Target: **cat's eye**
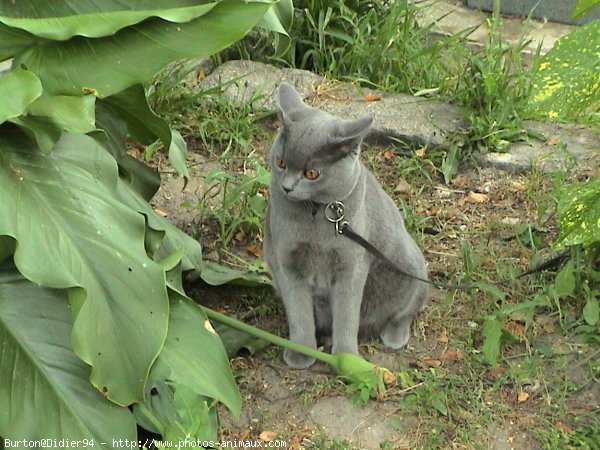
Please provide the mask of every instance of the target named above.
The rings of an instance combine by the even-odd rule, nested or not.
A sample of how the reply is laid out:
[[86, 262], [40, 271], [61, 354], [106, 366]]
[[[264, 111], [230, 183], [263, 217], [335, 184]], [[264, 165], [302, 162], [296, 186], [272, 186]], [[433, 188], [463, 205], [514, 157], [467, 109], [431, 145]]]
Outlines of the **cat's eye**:
[[304, 170], [304, 175], [307, 179], [312, 180], [314, 180], [318, 178], [320, 174], [321, 173], [317, 170], [314, 169]]
[[284, 160], [282, 159], [278, 159], [276, 163], [279, 168], [284, 169], [286, 168], [286, 164]]

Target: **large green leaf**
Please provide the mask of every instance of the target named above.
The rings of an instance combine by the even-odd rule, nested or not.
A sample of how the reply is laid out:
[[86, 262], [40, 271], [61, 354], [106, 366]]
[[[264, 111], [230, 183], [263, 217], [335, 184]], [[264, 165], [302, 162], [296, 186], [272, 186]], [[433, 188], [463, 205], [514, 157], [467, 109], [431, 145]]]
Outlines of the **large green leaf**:
[[561, 193], [558, 207], [559, 215], [560, 233], [555, 245], [570, 245], [581, 244], [587, 246], [600, 241], [600, 176], [598, 176], [584, 184], [576, 184], [565, 187]]
[[[201, 308], [189, 299], [173, 291], [169, 291], [171, 309], [168, 334], [163, 348], [151, 370], [151, 378], [168, 381], [177, 390], [179, 386], [184, 386], [195, 394], [212, 398], [225, 404], [238, 417], [240, 413], [241, 398], [230, 368], [227, 354], [220, 339]], [[189, 349], [196, 349], [192, 354]]]
[[130, 135], [136, 140], [144, 144], [148, 145], [159, 139], [168, 151], [169, 160], [171, 164], [178, 172], [182, 174], [187, 182], [189, 175], [185, 162], [187, 151], [186, 143], [177, 131], [172, 131], [166, 121], [153, 113], [148, 105], [145, 92], [141, 84], [136, 84], [121, 92], [98, 101], [116, 116], [125, 121]]
[[15, 65], [24, 64], [39, 76], [46, 92], [50, 94], [77, 95], [84, 93], [93, 93], [102, 99], [150, 78], [169, 62], [185, 58], [210, 56], [242, 38], [264, 15], [273, 3], [269, 0], [247, 2], [240, 0], [224, 0], [204, 15], [187, 23], [175, 24], [159, 19], [150, 19], [136, 25], [125, 28], [113, 35], [92, 40], [77, 38], [62, 42], [41, 42], [15, 57]]
[[183, 250], [184, 255], [181, 261], [181, 267], [183, 271], [194, 271], [198, 276], [203, 265], [201, 247], [199, 242], [174, 226], [171, 222], [157, 214], [147, 202], [128, 184], [121, 180], [118, 184], [118, 192], [119, 198], [122, 202], [145, 216], [149, 230], [146, 235], [148, 249], [154, 260], [159, 261], [180, 250]]
[[116, 448], [113, 444], [113, 438], [136, 440], [136, 429], [133, 417], [127, 408], [117, 406], [106, 399], [89, 383], [90, 369], [73, 353], [70, 342], [72, 319], [66, 292], [41, 287], [23, 278], [9, 261], [0, 265], [0, 357], [0, 435], [7, 439], [33, 439], [46, 438], [95, 439], [97, 444], [104, 442], [107, 448]]
[[277, 45], [274, 57], [280, 57], [287, 51], [291, 43], [291, 40], [286, 30], [291, 28], [293, 20], [294, 9], [292, 0], [279, 0], [274, 6], [267, 11], [258, 24], [258, 26], [277, 33]]
[[0, 62], [11, 58], [37, 42], [38, 38], [26, 32], [6, 26], [0, 23]]
[[144, 244], [145, 221], [143, 216], [122, 204], [117, 197], [118, 168], [114, 159], [89, 136], [64, 133], [49, 156], [42, 155], [25, 137], [0, 135], [0, 235], [11, 235], [18, 243], [14, 257], [18, 269], [29, 280], [47, 287], [68, 288], [75, 319], [73, 330], [73, 348], [81, 359], [92, 366], [91, 382], [111, 400], [123, 405], [143, 400], [144, 385], [151, 365], [164, 343], [168, 321], [168, 304], [164, 269], [146, 256]]
[[95, 129], [95, 97], [91, 95], [77, 96], [64, 96], [43, 96], [39, 98], [27, 107], [26, 114], [28, 115], [48, 117], [63, 130], [75, 133], [87, 133]]
[[91, 95], [84, 96], [42, 96], [29, 105], [23, 115], [8, 120], [21, 128], [26, 134], [35, 139], [41, 151], [46, 154], [50, 153], [63, 131], [69, 131], [77, 133], [86, 133], [95, 129], [94, 109], [95, 97]]
[[148, 202], [158, 190], [160, 186], [160, 176], [157, 170], [150, 167], [141, 161], [127, 154], [126, 149], [126, 143], [128, 131], [127, 123], [114, 112], [111, 106], [98, 100], [96, 111], [96, 125], [99, 131], [90, 134], [105, 148], [109, 151], [116, 160], [119, 165], [121, 173], [135, 190]]
[[574, 118], [586, 114], [590, 108], [597, 109], [600, 96], [600, 20], [597, 20], [576, 28], [569, 34], [559, 39], [548, 53], [542, 58], [541, 62], [533, 74], [532, 93], [532, 100], [529, 106], [529, 114], [533, 116], [565, 120]]
[[19, 116], [25, 112], [26, 108], [42, 94], [42, 86], [40, 81], [36, 75], [29, 71], [21, 69], [15, 69], [3, 75], [0, 75], [0, 124], [9, 119]]
[[95, 38], [110, 35], [127, 26], [135, 24], [151, 17], [158, 17], [168, 21], [178, 23], [187, 22], [210, 11], [218, 2], [212, 2], [193, 0], [169, 0], [167, 8], [165, 0], [146, 0], [142, 2], [134, 0], [125, 1], [105, 0], [101, 2], [85, 0], [68, 0], [58, 1], [38, 0], [0, 1], [0, 22], [12, 27], [25, 30], [36, 36], [52, 40], [66, 40], [76, 35]]

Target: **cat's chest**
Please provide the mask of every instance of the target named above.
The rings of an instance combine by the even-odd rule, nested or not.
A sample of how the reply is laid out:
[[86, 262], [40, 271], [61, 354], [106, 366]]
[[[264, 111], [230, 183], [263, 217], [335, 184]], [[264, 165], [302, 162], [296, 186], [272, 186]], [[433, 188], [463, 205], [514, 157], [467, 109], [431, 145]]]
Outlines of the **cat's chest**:
[[288, 252], [284, 257], [283, 265], [286, 271], [295, 278], [305, 280], [310, 284], [315, 286], [322, 287], [333, 285], [347, 269], [348, 263], [344, 257], [344, 252], [334, 247], [313, 242], [299, 241], [291, 244]]

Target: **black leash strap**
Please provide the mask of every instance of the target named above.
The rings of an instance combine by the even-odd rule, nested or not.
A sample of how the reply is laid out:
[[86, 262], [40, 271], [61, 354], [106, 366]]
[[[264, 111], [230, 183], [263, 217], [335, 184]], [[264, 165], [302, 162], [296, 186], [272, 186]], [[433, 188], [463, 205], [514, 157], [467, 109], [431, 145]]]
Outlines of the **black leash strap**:
[[[336, 201], [325, 205], [325, 216], [327, 220], [335, 225], [336, 233], [340, 234], [355, 242], [377, 258], [383, 261], [400, 273], [414, 279], [431, 285], [439, 289], [448, 289], [467, 290], [480, 289], [480, 286], [476, 284], [447, 284], [434, 282], [407, 272], [399, 267], [377, 248], [353, 230], [345, 219], [344, 208], [344, 203], [340, 201]], [[568, 257], [570, 251], [566, 250], [558, 255], [525, 272], [518, 275], [515, 279], [523, 277], [545, 269], [561, 263]], [[499, 286], [510, 283], [513, 279], [506, 279], [499, 282], [489, 283], [485, 283]]]

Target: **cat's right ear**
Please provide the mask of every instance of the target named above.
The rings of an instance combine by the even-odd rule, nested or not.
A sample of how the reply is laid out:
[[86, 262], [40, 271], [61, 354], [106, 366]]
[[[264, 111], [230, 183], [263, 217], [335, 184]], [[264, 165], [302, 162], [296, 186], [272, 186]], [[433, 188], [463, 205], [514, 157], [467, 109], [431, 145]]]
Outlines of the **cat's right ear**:
[[286, 83], [281, 83], [278, 90], [278, 99], [277, 103], [280, 119], [284, 124], [287, 122], [292, 121], [291, 114], [304, 106], [302, 99], [295, 89], [290, 85]]

